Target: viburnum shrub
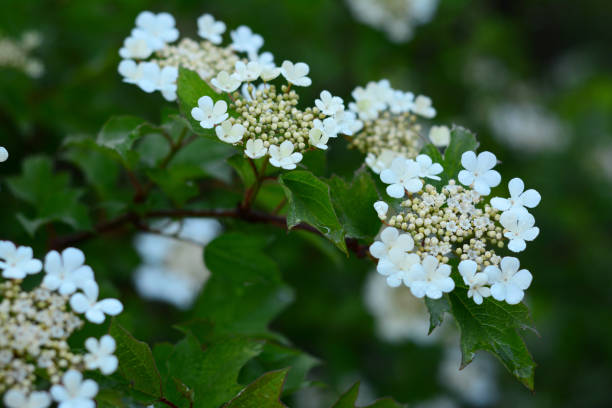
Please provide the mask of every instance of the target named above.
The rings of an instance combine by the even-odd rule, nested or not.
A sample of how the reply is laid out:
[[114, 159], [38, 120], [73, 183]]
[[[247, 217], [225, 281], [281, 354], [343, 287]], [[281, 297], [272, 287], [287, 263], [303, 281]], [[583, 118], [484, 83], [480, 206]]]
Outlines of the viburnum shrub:
[[[244, 25], [230, 32], [231, 43], [222, 46], [226, 25], [206, 13], [196, 21], [199, 39], [181, 38], [171, 14], [143, 11], [120, 50], [119, 75], [149, 94], [158, 90], [165, 100], [179, 104], [173, 109], [164, 109], [160, 125], [131, 116], [111, 117], [96, 137], [67, 136], [60, 155], [81, 170], [83, 186], [74, 188], [66, 174], [54, 171], [52, 159], [41, 155], [25, 159], [22, 175], [8, 179], [9, 191], [35, 211], [17, 217], [30, 234], [47, 225], [49, 249], [42, 262], [35, 257], [32, 248], [8, 241], [0, 241], [0, 333], [0, 393], [6, 407], [92, 408], [98, 391], [106, 391], [96, 406], [241, 407], [278, 407], [280, 396], [299, 389], [315, 360], [292, 349], [288, 340], [268, 329], [269, 322], [292, 300], [272, 255], [264, 251], [268, 241], [262, 231], [280, 228], [325, 237], [346, 255], [371, 264], [393, 289], [404, 285], [430, 313], [430, 333], [450, 314], [461, 331], [462, 367], [470, 363], [479, 349], [492, 352], [515, 377], [532, 390], [535, 366], [519, 332], [532, 324], [523, 300], [533, 275], [518, 257], [540, 232], [531, 213], [542, 197], [516, 177], [504, 183], [496, 155], [480, 150], [475, 135], [465, 128], [433, 124], [436, 112], [429, 97], [392, 88], [384, 78], [355, 88], [348, 103], [329, 90], [316, 88], [317, 99], [304, 102], [299, 90], [316, 85], [307, 63], [286, 60], [277, 65], [271, 52], [260, 52], [265, 39]], [[195, 272], [183, 286], [161, 283], [152, 292], [194, 312], [189, 322], [174, 322], [185, 337], [177, 343], [149, 345], [136, 339], [113, 319], [124, 307], [110, 287], [98, 285], [80, 247], [84, 242], [126, 229], [140, 233], [139, 245], [144, 248], [142, 233], [206, 243], [205, 262], [212, 275], [196, 302], [189, 285], [201, 286], [205, 276], [194, 277], [203, 268], [192, 262], [195, 253], [161, 241], [147, 240], [153, 259], [149, 271], [162, 264], [179, 265], [183, 256]], [[350, 179], [323, 177], [327, 150], [345, 146], [362, 154], [363, 164]], [[203, 234], [197, 218], [213, 218], [223, 222], [222, 233]], [[249, 385], [239, 380], [239, 373], [253, 358], [261, 360]], [[99, 336], [86, 338], [78, 334], [93, 324], [106, 328]], [[186, 221], [195, 226], [189, 234], [180, 231]], [[352, 406], [350, 391], [339, 402]], [[0, 147], [0, 162], [9, 159], [6, 150]], [[303, 360], [287, 357], [288, 349]]]

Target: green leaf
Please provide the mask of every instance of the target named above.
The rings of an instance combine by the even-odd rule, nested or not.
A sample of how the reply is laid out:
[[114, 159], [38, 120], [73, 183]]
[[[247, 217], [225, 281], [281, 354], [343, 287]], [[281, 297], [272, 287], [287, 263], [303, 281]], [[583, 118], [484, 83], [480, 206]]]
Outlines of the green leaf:
[[194, 119], [191, 114], [191, 110], [198, 105], [198, 99], [204, 96], [210, 96], [215, 102], [219, 100], [225, 100], [228, 105], [228, 112], [230, 115], [235, 114], [230, 108], [231, 101], [226, 94], [219, 94], [195, 72], [184, 67], [180, 67], [177, 83], [177, 93], [180, 109], [182, 113], [189, 123], [191, 129], [194, 133], [208, 137], [222, 143], [217, 138], [214, 129], [205, 129], [200, 126], [199, 122]]
[[273, 260], [262, 251], [268, 239], [254, 234], [228, 233], [217, 238], [205, 247], [205, 263], [212, 274], [194, 308], [194, 317], [208, 320], [214, 324], [216, 335], [227, 333], [236, 333], [266, 336], [270, 336], [267, 326], [270, 321], [293, 300], [292, 290], [282, 283], [277, 266]]
[[223, 408], [278, 408], [287, 407], [280, 401], [280, 397], [287, 374], [287, 369], [266, 373], [249, 385], [228, 403]]
[[245, 158], [243, 154], [237, 154], [227, 159], [227, 161], [234, 169], [239, 176], [242, 182], [244, 187], [247, 188], [253, 185], [255, 181], [255, 176], [252, 168], [247, 158]]
[[163, 395], [161, 378], [154, 359], [151, 350], [147, 344], [134, 338], [130, 333], [113, 320], [110, 327], [110, 334], [115, 340], [117, 344], [117, 348], [115, 354], [119, 361], [119, 371], [124, 378], [130, 383], [133, 389], [148, 395], [159, 398]]
[[[178, 380], [177, 384], [193, 392], [194, 408], [216, 408], [236, 395], [243, 387], [237, 383], [238, 375], [244, 364], [259, 353], [262, 348], [262, 342], [245, 338], [228, 338], [206, 345], [205, 350], [193, 334], [189, 333], [186, 338], [177, 344], [168, 362], [168, 373], [171, 378]], [[184, 390], [180, 391], [175, 389], [168, 392], [168, 398], [172, 401], [180, 401], [183, 396]]]
[[442, 182], [446, 184], [451, 179], [457, 180], [458, 173], [462, 167], [461, 162], [461, 157], [464, 152], [469, 151], [475, 151], [479, 146], [474, 133], [462, 127], [454, 126], [451, 132], [451, 139], [449, 145], [446, 149], [444, 155], [444, 161], [442, 165], [444, 169]]
[[430, 316], [430, 326], [428, 334], [431, 334], [436, 327], [440, 326], [443, 322], [445, 313], [450, 313], [451, 309], [449, 301], [446, 295], [439, 299], [432, 299], [425, 296], [425, 303], [428, 309]]
[[497, 301], [489, 297], [484, 299], [482, 304], [478, 305], [471, 299], [467, 299], [467, 288], [460, 281], [460, 277], [455, 274], [456, 289], [448, 294], [452, 309], [452, 313], [461, 330], [461, 344], [462, 358], [461, 367], [464, 367], [472, 361], [477, 350], [486, 350], [495, 355], [511, 373], [529, 389], [533, 390], [535, 364], [527, 349], [525, 344], [519, 333], [519, 329], [531, 329], [531, 321], [527, 307], [523, 304], [511, 305]]
[[375, 184], [369, 172], [362, 170], [357, 172], [350, 184], [346, 182], [341, 178], [336, 176], [331, 177], [328, 182], [335, 211], [348, 237], [364, 239], [371, 239], [377, 234], [380, 228], [380, 222], [373, 207], [374, 202], [379, 199]]
[[54, 171], [51, 159], [45, 156], [31, 156], [23, 161], [21, 176], [12, 177], [7, 180], [9, 188], [15, 196], [36, 208], [34, 219], [18, 213], [17, 217], [29, 234], [33, 235], [40, 226], [53, 221], [62, 222], [69, 225], [74, 229], [90, 229], [91, 225], [87, 207], [80, 202], [80, 198], [83, 194], [83, 190], [70, 187], [70, 180], [68, 174]]
[[141, 137], [141, 127], [147, 123], [142, 119], [132, 116], [116, 116], [109, 119], [98, 134], [96, 141], [98, 145], [116, 152], [123, 161], [126, 166], [130, 168], [134, 165], [137, 160], [133, 147], [135, 141]]
[[344, 252], [348, 254], [345, 241], [345, 233], [333, 207], [330, 194], [329, 186], [311, 173], [307, 171], [299, 171], [295, 170], [282, 175], [279, 180], [284, 189], [288, 200], [289, 206], [287, 217], [287, 223], [289, 230], [302, 222], [313, 226], [322, 233]]
[[196, 183], [191, 180], [193, 173], [189, 167], [175, 167], [169, 171], [169, 169], [153, 168], [147, 171], [147, 175], [154, 183], [158, 185], [165, 194], [179, 207], [183, 206], [185, 202], [199, 194], [199, 189]]
[[267, 342], [264, 347], [262, 352], [248, 363], [243, 369], [240, 379], [244, 382], [248, 382], [252, 381], [266, 372], [286, 368], [289, 370], [285, 384], [283, 394], [289, 394], [309, 384], [304, 378], [312, 368], [319, 364], [319, 360], [300, 350], [271, 342]]
[[[342, 395], [339, 399], [331, 408], [357, 408], [356, 403], [359, 393], [359, 382], [357, 382]], [[402, 406], [390, 398], [383, 398], [374, 402], [374, 403], [362, 408], [402, 408]]]

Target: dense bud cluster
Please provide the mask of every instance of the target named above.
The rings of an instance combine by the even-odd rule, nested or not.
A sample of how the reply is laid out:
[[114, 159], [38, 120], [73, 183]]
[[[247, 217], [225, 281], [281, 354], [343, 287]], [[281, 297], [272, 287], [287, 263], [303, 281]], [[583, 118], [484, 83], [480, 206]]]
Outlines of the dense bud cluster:
[[33, 50], [40, 46], [42, 39], [40, 33], [33, 31], [28, 31], [23, 34], [19, 40], [12, 39], [7, 37], [0, 37], [0, 67], [8, 67], [20, 70], [29, 76], [35, 78], [40, 77], [44, 71], [44, 66], [40, 60], [31, 56]]
[[[90, 338], [85, 341], [86, 354], [72, 349], [68, 343], [70, 336], [84, 324], [81, 314], [89, 321], [98, 324], [103, 322], [106, 315], [118, 315], [122, 310], [122, 304], [116, 299], [97, 300], [98, 287], [93, 277], [93, 271], [84, 262], [84, 253], [74, 248], [69, 248], [60, 253], [52, 251], [47, 254], [44, 265], [45, 277], [40, 285], [29, 291], [21, 287], [22, 280], [28, 275], [40, 273], [44, 264], [32, 256], [32, 249], [28, 247], [17, 247], [9, 241], [0, 241], [0, 269], [5, 280], [0, 283], [0, 394], [4, 394], [3, 399], [4, 405], [9, 408], [20, 408], [24, 407], [47, 408], [54, 399], [60, 406], [91, 407], [99, 386], [92, 380], [83, 380], [82, 371], [99, 369], [106, 376], [117, 370], [118, 360], [113, 354], [116, 347], [114, 339], [107, 334], [100, 339]], [[49, 391], [41, 390], [51, 384]]]

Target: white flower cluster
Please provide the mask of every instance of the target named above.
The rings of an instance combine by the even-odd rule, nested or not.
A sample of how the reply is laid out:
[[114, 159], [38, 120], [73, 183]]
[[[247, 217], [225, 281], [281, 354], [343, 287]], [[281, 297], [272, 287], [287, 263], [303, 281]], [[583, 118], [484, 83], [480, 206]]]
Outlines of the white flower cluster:
[[[68, 338], [85, 323], [78, 315], [83, 314], [88, 321], [99, 324], [105, 320], [105, 315], [117, 315], [123, 310], [122, 304], [116, 299], [98, 300], [98, 287], [92, 269], [85, 264], [84, 254], [79, 249], [69, 248], [60, 253], [52, 251], [46, 255], [44, 264], [33, 256], [32, 248], [15, 245], [8, 241], [0, 241], [0, 270], [5, 281], [0, 284], [2, 299], [0, 303], [0, 393], [4, 393], [3, 401], [6, 408], [47, 408], [54, 400], [60, 408], [95, 408], [93, 399], [98, 391], [98, 385], [92, 380], [83, 380], [83, 370], [98, 370], [106, 376], [117, 370], [118, 360], [113, 354], [116, 347], [115, 339], [106, 334], [99, 339], [88, 338], [85, 343], [86, 354], [76, 354], [68, 344]], [[31, 291], [23, 290], [20, 282], [29, 275], [37, 274], [44, 269], [45, 274], [42, 283]], [[49, 390], [40, 390], [40, 386], [48, 381], [52, 384]]]
[[16, 40], [5, 37], [0, 37], [0, 67], [8, 67], [17, 69], [22, 71], [29, 76], [33, 78], [39, 78], [44, 72], [44, 66], [40, 60], [31, 56], [31, 52], [42, 44], [42, 38], [40, 33], [36, 31], [28, 31], [23, 33], [20, 39]]
[[406, 42], [412, 38], [415, 27], [429, 22], [432, 18], [437, 8], [438, 0], [347, 0], [347, 3], [356, 19], [379, 30], [384, 31], [391, 41], [399, 43]]
[[[326, 150], [329, 140], [336, 138], [340, 134], [350, 135], [362, 126], [354, 113], [344, 109], [344, 101], [326, 90], [322, 91], [314, 106], [301, 110], [297, 108], [299, 96], [291, 86], [305, 87], [310, 86], [312, 82], [308, 76], [310, 67], [305, 63], [285, 61], [277, 68], [272, 53], [265, 53], [250, 62], [237, 61], [232, 72], [222, 71], [210, 82], [216, 89], [228, 93], [232, 102], [228, 105], [224, 100], [215, 101], [209, 96], [203, 96], [198, 101], [198, 106], [192, 109], [191, 115], [205, 129], [214, 129], [219, 139], [225, 143], [244, 146], [245, 155], [254, 160], [268, 155], [270, 165], [289, 170], [295, 169], [306, 151], [316, 149]], [[280, 93], [277, 86], [268, 83], [281, 76], [287, 83], [280, 86]], [[228, 114], [236, 111], [237, 118]]]
[[134, 280], [136, 288], [143, 297], [169, 302], [182, 309], [187, 309], [194, 301], [210, 274], [203, 261], [203, 247], [218, 235], [221, 229], [219, 222], [213, 219], [187, 218], [179, 222], [170, 222], [166, 219], [158, 228], [164, 235], [148, 233], [137, 235], [135, 242], [135, 246], [143, 262], [134, 273]]
[[[420, 95], [415, 98], [414, 93], [393, 89], [388, 80], [384, 79], [377, 82], [370, 82], [364, 87], [358, 87], [353, 90], [352, 94], [354, 101], [349, 104], [350, 111], [358, 116], [359, 120], [351, 130], [353, 137], [349, 146], [356, 148], [366, 154], [366, 164], [376, 173], [380, 173], [382, 169], [387, 168], [395, 158], [402, 157], [407, 159], [416, 157], [422, 146], [427, 141], [417, 117], [431, 119], [437, 114], [429, 97]], [[450, 132], [447, 127], [434, 127], [430, 131], [430, 137], [438, 147], [447, 145], [450, 138]]]
[[496, 252], [505, 247], [512, 252], [524, 251], [527, 241], [533, 241], [539, 233], [534, 217], [526, 210], [539, 205], [540, 195], [534, 190], [524, 191], [524, 184], [518, 177], [509, 182], [510, 198], [493, 197], [487, 205], [484, 199], [501, 180], [500, 174], [492, 168], [497, 164], [496, 156], [489, 152], [476, 153], [468, 150], [460, 157], [463, 168], [457, 176], [462, 187], [452, 180], [438, 191], [432, 184], [425, 184], [425, 179], [439, 180], [443, 169], [441, 165], [433, 162], [429, 156], [419, 155], [415, 160], [399, 157], [393, 160], [390, 167], [380, 173], [381, 181], [388, 185], [387, 192], [391, 197], [404, 199], [395, 215], [389, 215], [389, 205], [382, 200], [373, 205], [379, 217], [388, 227], [383, 230], [378, 241], [370, 246], [371, 255], [378, 259], [377, 271], [387, 277], [387, 283], [394, 288], [403, 284], [418, 298], [425, 296], [436, 299], [455, 288], [455, 283], [451, 277], [450, 257], [459, 259], [458, 270], [469, 290], [468, 295], [479, 305], [485, 297], [492, 296], [498, 300], [513, 304], [520, 303], [533, 278], [528, 270], [519, 270], [519, 259], [510, 256], [500, 257]]

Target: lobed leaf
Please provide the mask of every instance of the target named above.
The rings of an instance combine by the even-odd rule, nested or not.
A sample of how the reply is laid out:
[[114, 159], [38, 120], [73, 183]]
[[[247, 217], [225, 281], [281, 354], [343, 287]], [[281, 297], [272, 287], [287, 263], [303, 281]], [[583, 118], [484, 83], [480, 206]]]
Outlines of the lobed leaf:
[[[339, 399], [331, 408], [357, 408], [356, 403], [359, 393], [359, 386], [361, 385], [357, 382], [342, 395]], [[390, 398], [382, 398], [367, 406], [362, 408], [402, 408], [402, 406]]]
[[245, 388], [240, 393], [224, 406], [224, 408], [280, 408], [287, 407], [280, 401], [280, 397], [287, 375], [287, 369], [273, 371], [263, 375]]

